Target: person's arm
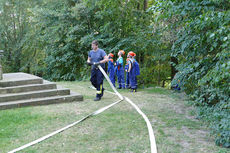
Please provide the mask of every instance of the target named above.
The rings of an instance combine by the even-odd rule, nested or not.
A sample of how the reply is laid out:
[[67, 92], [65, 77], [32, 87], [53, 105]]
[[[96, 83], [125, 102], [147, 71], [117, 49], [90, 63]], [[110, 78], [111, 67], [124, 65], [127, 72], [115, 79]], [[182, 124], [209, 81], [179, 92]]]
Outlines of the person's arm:
[[129, 66], [128, 68], [129, 64], [126, 64], [125, 67], [125, 71], [128, 72]]
[[105, 55], [103, 60], [99, 61], [99, 63], [104, 63], [108, 62], [108, 57], [109, 56]]
[[131, 70], [132, 65], [130, 61], [129, 60], [129, 65], [128, 72], [132, 71]]
[[91, 52], [88, 52], [88, 56], [87, 63], [91, 63]]
[[88, 56], [87, 63], [90, 63], [91, 62], [91, 58], [89, 57]]

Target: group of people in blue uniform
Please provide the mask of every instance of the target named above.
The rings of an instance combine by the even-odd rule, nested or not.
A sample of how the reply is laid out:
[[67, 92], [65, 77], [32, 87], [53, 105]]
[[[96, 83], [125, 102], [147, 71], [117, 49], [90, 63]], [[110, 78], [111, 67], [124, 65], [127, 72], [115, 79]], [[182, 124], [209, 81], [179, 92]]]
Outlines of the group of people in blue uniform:
[[[107, 56], [109, 57], [108, 66], [108, 72], [110, 79], [114, 86], [115, 86], [116, 78], [117, 75], [118, 89], [131, 89], [131, 92], [136, 92], [137, 90], [137, 76], [140, 75], [140, 71], [138, 62], [135, 60], [136, 54], [132, 51], [129, 52], [127, 56], [125, 67], [124, 68], [123, 56], [125, 56], [125, 52], [123, 50], [119, 50], [118, 54], [118, 58], [115, 63], [113, 60], [114, 55], [111, 53]], [[126, 73], [126, 80], [125, 77], [125, 71]]]
[[[105, 68], [105, 63], [108, 62], [108, 72], [110, 79], [114, 86], [115, 86], [116, 79], [115, 79], [117, 76], [117, 80], [119, 85], [118, 89], [131, 89], [131, 92], [136, 92], [137, 90], [137, 75], [140, 75], [140, 71], [138, 62], [135, 59], [136, 54], [134, 52], [130, 51], [127, 56], [125, 67], [124, 66], [123, 60], [123, 56], [125, 56], [125, 52], [123, 50], [119, 50], [118, 54], [118, 58], [115, 63], [113, 60], [114, 55], [111, 53], [107, 56], [104, 50], [99, 48], [98, 46], [98, 42], [99, 41], [95, 40], [91, 43], [92, 50], [88, 53], [88, 57], [87, 62], [90, 67], [91, 65], [91, 78], [90, 80], [92, 84], [96, 89], [97, 90], [96, 95], [96, 99], [95, 97], [94, 101], [100, 101], [103, 96], [104, 92], [103, 83], [104, 77], [102, 73], [98, 68], [99, 64], [104, 70]], [[126, 79], [125, 81], [125, 77], [124, 72], [126, 72]]]

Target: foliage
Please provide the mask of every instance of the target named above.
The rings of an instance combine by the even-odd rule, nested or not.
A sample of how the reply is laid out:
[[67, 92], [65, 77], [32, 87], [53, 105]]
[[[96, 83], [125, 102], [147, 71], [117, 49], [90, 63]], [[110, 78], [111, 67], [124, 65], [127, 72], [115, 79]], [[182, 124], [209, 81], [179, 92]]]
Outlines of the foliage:
[[209, 0], [197, 2], [193, 1], [175, 2], [171, 4], [171, 15], [176, 16], [177, 14], [178, 22], [173, 26], [181, 27], [177, 36], [177, 39], [173, 45], [173, 51], [172, 55], [176, 57], [180, 61], [176, 68], [179, 72], [174, 79], [173, 84], [180, 80], [180, 84], [186, 93], [195, 100], [195, 104], [200, 107], [199, 110], [201, 117], [204, 117], [211, 122], [210, 125], [213, 130], [216, 137], [216, 142], [218, 145], [222, 145], [226, 147], [230, 147], [230, 135], [229, 131], [230, 127], [230, 99], [229, 95], [230, 91], [230, 65], [229, 67], [230, 61], [230, 10], [229, 12], [230, 5], [229, 1], [210, 1]]
[[25, 1], [15, 0], [16, 1], [10, 0], [0, 0], [0, 38], [1, 36], [0, 43], [0, 49], [4, 51], [4, 55], [2, 65], [3, 63], [4, 72], [14, 72], [23, 71], [29, 73], [33, 73], [39, 75], [39, 71], [42, 71], [44, 65], [43, 63], [44, 55], [41, 50], [41, 44], [39, 39], [36, 35], [33, 25], [33, 20], [32, 22], [30, 7], [38, 5], [42, 2], [40, 1], [31, 1], [23, 0]]
[[215, 135], [217, 144], [229, 147], [230, 109], [230, 100], [229, 96], [230, 90], [230, 51], [230, 4], [229, 0], [204, 0], [200, 1], [190, 0], [148, 0], [135, 0], [131, 1], [127, 0], [68, 0], [64, 1], [60, 0], [39, 0], [35, 1], [23, 0], [0, 0], [0, 49], [5, 51], [3, 60], [4, 72], [14, 72], [21, 71], [38, 75], [50, 80], [79, 80], [88, 78], [90, 71], [86, 64], [88, 56], [87, 52], [91, 49], [90, 43], [94, 40], [99, 40], [99, 47], [103, 49], [108, 53], [115, 53], [114, 61], [117, 57], [117, 53], [119, 49], [123, 49], [127, 53], [132, 50], [137, 54], [136, 58], [140, 65], [141, 69], [141, 74], [138, 78], [140, 84], [162, 85], [163, 81], [174, 78], [171, 85], [179, 84], [182, 89], [194, 100], [200, 117], [209, 121]]

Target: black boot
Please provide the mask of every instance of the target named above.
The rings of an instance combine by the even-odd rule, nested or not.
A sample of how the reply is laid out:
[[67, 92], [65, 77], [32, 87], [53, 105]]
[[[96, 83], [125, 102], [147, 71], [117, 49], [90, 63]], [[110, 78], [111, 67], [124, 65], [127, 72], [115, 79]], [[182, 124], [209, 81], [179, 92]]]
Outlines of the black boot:
[[93, 100], [96, 101], [100, 101], [102, 99], [99, 97], [97, 97]]

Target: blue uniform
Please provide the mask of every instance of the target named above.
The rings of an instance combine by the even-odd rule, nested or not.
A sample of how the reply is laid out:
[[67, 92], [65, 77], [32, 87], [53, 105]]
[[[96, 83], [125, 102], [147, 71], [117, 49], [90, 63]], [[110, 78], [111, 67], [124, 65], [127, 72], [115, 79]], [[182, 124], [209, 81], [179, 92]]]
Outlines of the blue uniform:
[[131, 89], [136, 89], [137, 87], [136, 72], [136, 70], [134, 64], [135, 61], [132, 59], [130, 59], [129, 64], [131, 64], [131, 69], [129, 73], [129, 78]]
[[125, 88], [124, 74], [123, 63], [123, 58], [121, 57], [119, 57], [116, 62], [117, 72], [118, 81], [119, 85], [119, 88]]
[[137, 75], [140, 75], [140, 71], [139, 64], [136, 60], [137, 59], [132, 59], [134, 60], [134, 64], [133, 64], [135, 68], [136, 73], [135, 76], [136, 74], [135, 79], [136, 89], [138, 85], [137, 80]]
[[[98, 68], [93, 65], [91, 67], [91, 78], [90, 80], [93, 86], [96, 88], [97, 92], [96, 97], [101, 98], [103, 95], [104, 88], [103, 87], [103, 81], [104, 77], [100, 70], [98, 69], [100, 68]], [[98, 50], [96, 51], [92, 50], [88, 53], [88, 57], [91, 58], [91, 62], [98, 62], [104, 59], [104, 56], [106, 56], [106, 54], [104, 50], [98, 48]], [[105, 64], [103, 63], [104, 64], [100, 64], [104, 70], [105, 68]]]
[[126, 75], [126, 88], [130, 88], [129, 75], [128, 68], [129, 70], [129, 65], [127, 64], [125, 65]]
[[112, 60], [109, 60], [108, 65], [108, 69], [109, 77], [115, 88], [115, 70], [114, 65]]

